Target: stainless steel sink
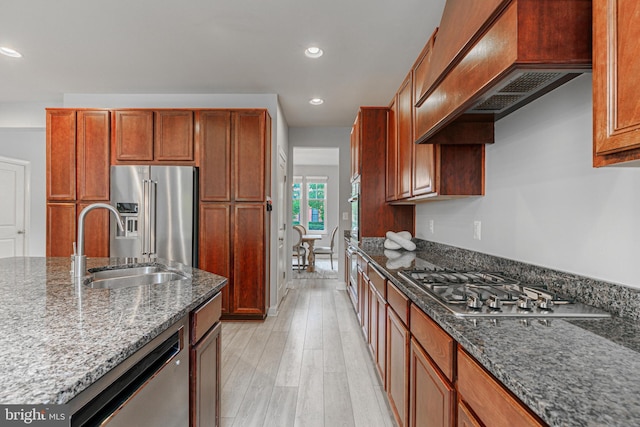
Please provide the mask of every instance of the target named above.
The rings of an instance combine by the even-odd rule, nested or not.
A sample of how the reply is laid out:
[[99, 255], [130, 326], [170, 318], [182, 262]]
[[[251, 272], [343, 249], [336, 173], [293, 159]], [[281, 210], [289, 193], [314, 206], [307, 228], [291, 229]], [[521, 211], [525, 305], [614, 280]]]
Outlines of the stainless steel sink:
[[147, 285], [152, 285], [171, 282], [188, 280], [190, 278], [188, 274], [171, 270], [164, 266], [156, 265], [133, 267], [127, 267], [112, 269], [93, 271], [85, 283], [86, 286], [91, 288], [114, 289]]

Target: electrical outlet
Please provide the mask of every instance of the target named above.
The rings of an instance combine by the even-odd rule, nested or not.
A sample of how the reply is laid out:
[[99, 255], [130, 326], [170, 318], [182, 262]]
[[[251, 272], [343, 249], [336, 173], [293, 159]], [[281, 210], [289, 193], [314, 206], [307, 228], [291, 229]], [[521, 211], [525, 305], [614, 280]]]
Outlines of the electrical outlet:
[[349, 213], [347, 212], [343, 212], [342, 217], [342, 219], [346, 221], [347, 220], [349, 220]]
[[434, 220], [432, 219], [430, 220], [429, 221], [429, 230], [431, 234], [434, 234]]
[[474, 231], [473, 236], [474, 240], [481, 240], [481, 221], [474, 221]]

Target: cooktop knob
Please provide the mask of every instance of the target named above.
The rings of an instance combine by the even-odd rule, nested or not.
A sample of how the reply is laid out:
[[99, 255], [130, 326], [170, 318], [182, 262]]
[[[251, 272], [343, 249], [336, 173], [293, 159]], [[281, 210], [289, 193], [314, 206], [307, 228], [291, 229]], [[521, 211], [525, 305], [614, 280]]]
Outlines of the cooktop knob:
[[547, 310], [551, 309], [554, 304], [552, 299], [544, 297], [540, 297], [537, 302], [538, 307], [541, 309]]
[[468, 296], [467, 301], [467, 307], [471, 308], [472, 309], [479, 309], [481, 308], [483, 304], [481, 299], [477, 296]]
[[521, 295], [523, 296], [520, 296], [517, 302], [517, 307], [524, 310], [530, 310], [532, 307], [532, 303], [531, 298], [525, 295]]
[[488, 299], [487, 302], [488, 307], [492, 309], [499, 309], [502, 305], [502, 303], [500, 299], [495, 295], [491, 295]]

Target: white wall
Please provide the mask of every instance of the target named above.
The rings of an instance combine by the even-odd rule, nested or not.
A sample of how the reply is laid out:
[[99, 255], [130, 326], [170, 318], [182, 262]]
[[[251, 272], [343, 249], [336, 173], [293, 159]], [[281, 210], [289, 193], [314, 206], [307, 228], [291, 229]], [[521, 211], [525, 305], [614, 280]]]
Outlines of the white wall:
[[[30, 162], [30, 220], [27, 232], [28, 246], [28, 256], [45, 256], [46, 250], [46, 160], [45, 128], [0, 128], [0, 157], [6, 157]], [[44, 116], [44, 109], [41, 114]]]
[[[326, 148], [335, 147], [339, 148], [339, 173], [340, 179], [338, 192], [339, 202], [340, 227], [336, 239], [338, 255], [338, 277], [341, 281], [344, 277], [344, 243], [343, 234], [344, 230], [350, 230], [351, 226], [351, 221], [350, 217], [346, 220], [342, 220], [342, 215], [344, 211], [350, 214], [351, 207], [347, 200], [349, 198], [351, 190], [350, 179], [350, 136], [351, 128], [347, 127], [293, 127], [289, 129], [289, 159], [293, 159], [293, 147], [309, 147]], [[287, 202], [288, 210], [287, 218], [291, 219], [291, 194], [289, 193]], [[292, 162], [289, 160], [289, 170], [288, 175], [293, 176]], [[291, 225], [290, 219], [287, 227], [290, 229]]]
[[[497, 122], [495, 144], [486, 146], [486, 191], [484, 197], [420, 204], [416, 210], [416, 231], [417, 237], [537, 265], [640, 288], [640, 264], [637, 260], [640, 253], [640, 168], [592, 168], [592, 123], [591, 74], [586, 74], [572, 81]], [[473, 221], [481, 221], [481, 240], [473, 240]], [[429, 232], [429, 220], [434, 220], [434, 234]]]

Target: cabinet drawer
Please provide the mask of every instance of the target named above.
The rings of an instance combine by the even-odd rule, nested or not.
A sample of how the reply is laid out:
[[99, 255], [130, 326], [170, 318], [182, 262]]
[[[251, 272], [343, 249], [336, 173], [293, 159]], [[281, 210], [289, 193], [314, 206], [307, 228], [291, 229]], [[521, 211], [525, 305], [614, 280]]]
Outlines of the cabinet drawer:
[[455, 341], [447, 333], [419, 308], [412, 304], [410, 316], [410, 330], [412, 334], [448, 379], [453, 382], [454, 378], [454, 367]]
[[516, 398], [488, 373], [468, 354], [459, 348], [458, 353], [458, 390], [461, 398], [484, 424], [499, 427], [517, 427], [544, 426], [545, 424], [539, 420]]
[[384, 299], [386, 299], [386, 280], [383, 275], [379, 273], [376, 269], [371, 266], [369, 268], [369, 279], [377, 291], [382, 297]]
[[198, 308], [193, 311], [191, 315], [191, 344], [194, 345], [203, 337], [212, 326], [220, 320], [222, 304], [222, 293], [218, 292], [215, 296]]
[[388, 282], [387, 291], [387, 302], [393, 309], [398, 316], [404, 323], [406, 325], [410, 324], [408, 321], [409, 317], [409, 301], [407, 297], [390, 282]]
[[368, 263], [365, 259], [365, 258], [358, 254], [358, 266], [363, 273], [368, 277]]

